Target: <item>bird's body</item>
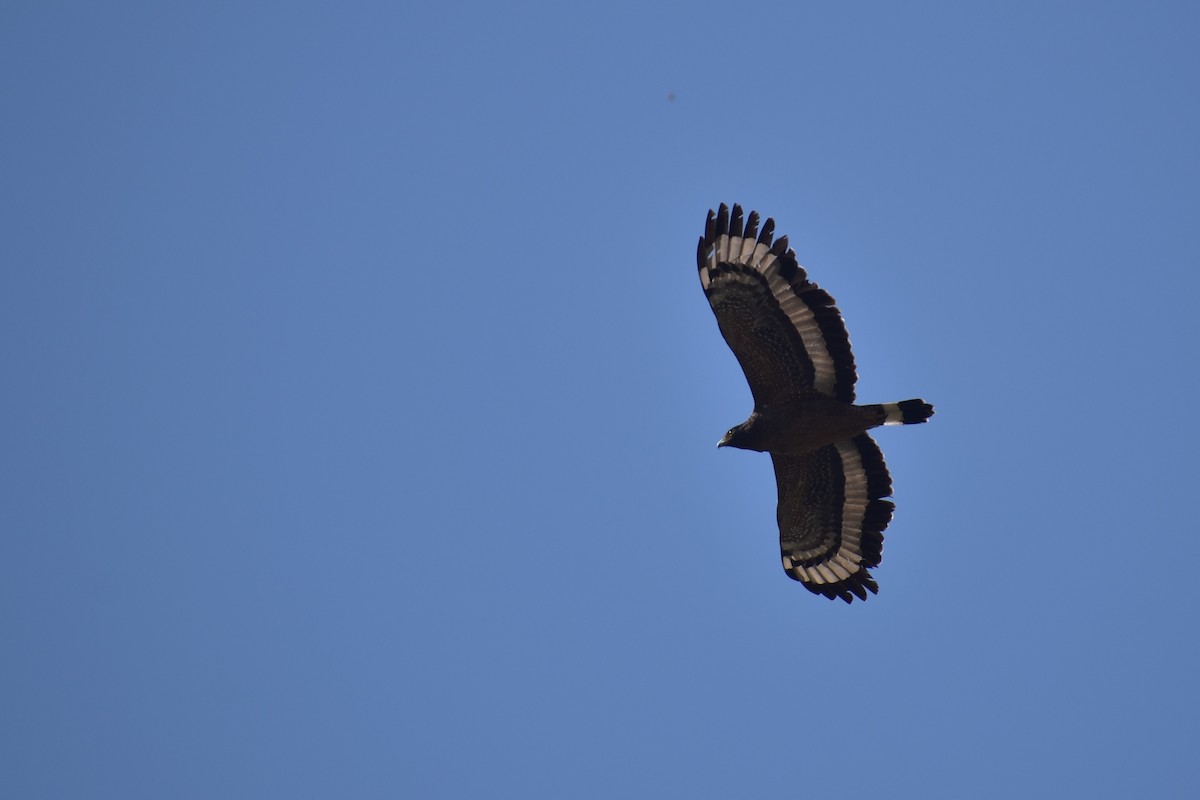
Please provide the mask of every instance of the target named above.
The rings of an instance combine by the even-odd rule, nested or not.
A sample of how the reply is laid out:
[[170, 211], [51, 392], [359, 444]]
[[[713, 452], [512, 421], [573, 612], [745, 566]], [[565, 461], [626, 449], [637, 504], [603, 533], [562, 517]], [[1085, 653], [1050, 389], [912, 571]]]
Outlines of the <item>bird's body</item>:
[[870, 429], [886, 423], [886, 413], [882, 405], [859, 406], [842, 402], [829, 396], [813, 394], [790, 402], [767, 407], [756, 407], [748, 420], [731, 430], [732, 436], [727, 440], [723, 439], [718, 445], [773, 453], [800, 455], [863, 433]]
[[756, 212], [743, 219], [742, 208], [721, 206], [717, 213], [710, 211], [697, 256], [700, 279], [722, 333], [742, 367], [756, 402], [747, 421], [731, 429], [718, 445], [771, 453], [776, 475], [781, 552], [785, 572], [815, 593], [848, 601], [879, 590], [868, 569], [881, 561], [883, 533], [892, 516], [891, 480], [878, 447], [865, 431], [881, 425], [922, 423], [933, 414], [933, 407], [921, 400], [861, 406], [853, 403], [856, 368], [844, 324], [831, 296], [808, 279], [784, 237], [773, 241], [774, 222], [769, 218], [759, 232]]

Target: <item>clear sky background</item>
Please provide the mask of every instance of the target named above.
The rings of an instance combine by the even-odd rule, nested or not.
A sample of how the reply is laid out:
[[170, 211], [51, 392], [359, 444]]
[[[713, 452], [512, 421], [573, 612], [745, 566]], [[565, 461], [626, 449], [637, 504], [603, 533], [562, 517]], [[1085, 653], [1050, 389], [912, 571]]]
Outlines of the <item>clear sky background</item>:
[[[0, 12], [0, 368], [0, 796], [15, 798], [927, 797], [1198, 797], [1197, 423], [1200, 206], [1200, 12], [1190, 3], [109, 3], [6, 2]], [[931, 425], [878, 432], [896, 485], [878, 597], [850, 606], [811, 595], [780, 569], [769, 458], [714, 445], [752, 404], [696, 280], [694, 253], [707, 210], [724, 200], [774, 216], [813, 278], [838, 298], [856, 348], [862, 402], [924, 397], [938, 407]]]

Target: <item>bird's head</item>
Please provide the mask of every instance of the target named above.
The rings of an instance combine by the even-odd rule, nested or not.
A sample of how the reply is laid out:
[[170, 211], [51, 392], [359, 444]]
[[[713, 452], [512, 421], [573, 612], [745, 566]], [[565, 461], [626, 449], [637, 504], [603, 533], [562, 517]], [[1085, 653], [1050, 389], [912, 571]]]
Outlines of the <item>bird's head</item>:
[[728, 430], [716, 446], [720, 447], [728, 446], [742, 449], [757, 450], [762, 450], [757, 441], [757, 431], [753, 428], [758, 416], [756, 412], [746, 421]]

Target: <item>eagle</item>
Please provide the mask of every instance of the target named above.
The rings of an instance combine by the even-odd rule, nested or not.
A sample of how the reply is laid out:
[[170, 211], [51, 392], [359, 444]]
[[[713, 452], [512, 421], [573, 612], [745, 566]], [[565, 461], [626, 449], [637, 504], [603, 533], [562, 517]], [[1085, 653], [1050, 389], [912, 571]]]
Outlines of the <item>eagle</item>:
[[831, 295], [809, 280], [784, 235], [774, 240], [775, 222], [770, 217], [760, 226], [759, 214], [721, 204], [715, 213], [710, 209], [697, 252], [698, 275], [722, 334], [742, 368], [755, 402], [748, 420], [730, 429], [717, 445], [770, 453], [773, 462], [778, 496], [777, 515], [784, 572], [815, 594], [851, 603], [855, 597], [864, 600], [879, 588], [869, 570], [881, 563], [884, 531], [893, 517], [892, 482], [881, 451], [866, 431], [879, 426], [923, 423], [935, 413], [932, 406], [919, 398], [886, 404], [855, 405], [856, 367], [844, 321]]

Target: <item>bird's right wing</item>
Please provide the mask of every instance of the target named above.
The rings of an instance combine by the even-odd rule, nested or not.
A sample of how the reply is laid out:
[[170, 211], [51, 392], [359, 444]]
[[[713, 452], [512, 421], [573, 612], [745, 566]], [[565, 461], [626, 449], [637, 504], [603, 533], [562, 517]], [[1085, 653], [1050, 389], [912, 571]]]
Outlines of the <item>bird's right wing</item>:
[[883, 498], [891, 494], [891, 480], [878, 445], [865, 433], [803, 455], [772, 455], [778, 490], [778, 516], [782, 562], [786, 573], [816, 594], [851, 602], [854, 596], [866, 601], [868, 591], [875, 594], [879, 587], [867, 569], [879, 565], [882, 556], [883, 532], [891, 520], [894, 504]]

